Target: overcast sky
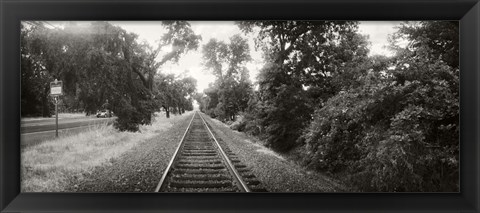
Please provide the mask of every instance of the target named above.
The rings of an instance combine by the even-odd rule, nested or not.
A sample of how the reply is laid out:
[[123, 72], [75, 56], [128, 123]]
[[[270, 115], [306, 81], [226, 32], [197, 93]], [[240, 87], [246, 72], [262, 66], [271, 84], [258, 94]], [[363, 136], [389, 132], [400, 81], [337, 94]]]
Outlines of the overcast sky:
[[[245, 36], [232, 21], [196, 21], [190, 22], [194, 32], [202, 36], [202, 40], [197, 51], [192, 51], [182, 56], [177, 64], [168, 63], [160, 68], [162, 72], [179, 74], [187, 70], [187, 74], [197, 79], [197, 91], [201, 92], [208, 87], [208, 84], [214, 81], [214, 77], [206, 71], [202, 65], [201, 47], [208, 42], [212, 37], [222, 41], [229, 42], [229, 38], [233, 35], [239, 33]], [[378, 54], [385, 55], [391, 55], [391, 52], [384, 47], [389, 44], [387, 40], [389, 34], [393, 33], [396, 29], [394, 27], [399, 25], [400, 21], [361, 21], [359, 27], [359, 32], [368, 35], [371, 44], [370, 49], [370, 55]], [[160, 21], [111, 21], [110, 23], [119, 26], [128, 31], [139, 35], [140, 41], [144, 41], [154, 48], [158, 47], [158, 41], [165, 32]], [[246, 65], [250, 73], [251, 81], [255, 81], [258, 71], [263, 66], [261, 51], [255, 51], [253, 37], [249, 35], [249, 43], [251, 54], [253, 60]], [[48, 22], [61, 25], [61, 22]]]

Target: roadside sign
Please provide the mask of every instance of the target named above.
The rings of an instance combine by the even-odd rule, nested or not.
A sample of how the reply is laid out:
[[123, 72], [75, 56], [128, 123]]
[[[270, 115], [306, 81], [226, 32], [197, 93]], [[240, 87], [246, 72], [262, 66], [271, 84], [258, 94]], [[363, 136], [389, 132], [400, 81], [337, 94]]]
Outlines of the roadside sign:
[[55, 96], [63, 95], [62, 86], [62, 81], [57, 81], [57, 79], [54, 80], [56, 81], [50, 82], [50, 95]]
[[53, 96], [54, 96], [55, 104], [55, 114], [56, 132], [56, 137], [58, 137], [58, 99], [60, 95], [63, 95], [62, 86], [62, 81], [58, 81], [56, 78], [55, 81], [51, 82], [50, 83], [50, 95]]

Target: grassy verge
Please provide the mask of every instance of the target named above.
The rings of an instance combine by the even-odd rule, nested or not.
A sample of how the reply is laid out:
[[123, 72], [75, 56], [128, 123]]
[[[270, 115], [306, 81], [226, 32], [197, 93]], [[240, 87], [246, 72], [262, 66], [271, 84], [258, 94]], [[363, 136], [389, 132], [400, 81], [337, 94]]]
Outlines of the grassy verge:
[[108, 164], [115, 160], [120, 155], [172, 126], [176, 116], [170, 119], [166, 119], [164, 115], [156, 116], [156, 118], [152, 125], [140, 127], [141, 132], [134, 133], [130, 132], [120, 132], [108, 125], [99, 125], [92, 127], [87, 131], [74, 135], [70, 135], [53, 140], [44, 142], [38, 145], [24, 148], [21, 153], [21, 192], [59, 192], [64, 190], [69, 178], [73, 177], [91, 170], [97, 166]]
[[229, 126], [215, 119], [207, 119], [207, 122], [211, 124], [216, 135], [221, 138], [234, 153], [238, 156], [241, 161], [247, 165], [264, 185], [269, 192], [348, 192], [351, 190], [341, 182], [322, 173], [310, 170], [302, 166], [292, 157], [293, 153], [278, 153], [264, 146], [262, 141], [257, 138], [253, 137], [241, 132], [231, 130]]

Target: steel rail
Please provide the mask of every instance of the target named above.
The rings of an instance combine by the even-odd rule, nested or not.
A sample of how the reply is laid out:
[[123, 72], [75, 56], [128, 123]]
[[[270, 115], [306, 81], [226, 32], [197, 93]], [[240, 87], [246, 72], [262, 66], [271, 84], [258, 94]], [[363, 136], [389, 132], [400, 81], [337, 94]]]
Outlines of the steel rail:
[[155, 190], [155, 192], [159, 192], [164, 183], [166, 178], [178, 155], [178, 153], [184, 142], [185, 137], [187, 134], [190, 128], [195, 116], [197, 112], [195, 111], [184, 134], [183, 135], [177, 148], [175, 152], [163, 174]]
[[226, 161], [227, 165], [227, 167], [233, 175], [236, 181], [237, 185], [242, 191], [247, 192], [251, 192], [247, 185], [242, 179], [238, 172], [235, 168], [230, 160], [224, 151], [221, 147], [219, 143], [210, 129], [207, 124], [205, 120], [199, 112], [200, 119], [201, 118], [203, 122], [203, 123], [206, 127], [212, 138], [215, 142], [221, 154], [223, 159]]

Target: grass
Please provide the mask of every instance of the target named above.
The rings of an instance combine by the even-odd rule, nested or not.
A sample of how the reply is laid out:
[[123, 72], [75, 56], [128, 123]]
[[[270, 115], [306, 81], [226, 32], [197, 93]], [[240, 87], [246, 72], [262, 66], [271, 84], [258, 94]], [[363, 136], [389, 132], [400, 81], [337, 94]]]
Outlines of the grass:
[[[85, 113], [59, 113], [58, 115], [59, 119], [66, 118], [82, 118], [87, 117]], [[33, 120], [44, 119], [47, 117], [43, 117], [39, 116], [41, 117], [21, 117], [22, 121], [28, 121]], [[53, 115], [49, 118], [55, 118], [55, 115]], [[94, 116], [96, 114], [94, 114], [90, 116]]]
[[91, 127], [88, 131], [73, 135], [67, 135], [54, 140], [46, 141], [41, 144], [24, 148], [21, 153], [21, 192], [60, 192], [64, 190], [66, 186], [68, 178], [75, 177], [81, 179], [82, 173], [91, 171], [97, 166], [111, 164], [117, 157], [141, 143], [153, 137], [157, 134], [171, 127], [175, 119], [166, 119], [163, 114], [155, 117], [155, 121], [150, 125], [140, 127], [140, 132], [119, 132], [110, 125], [101, 124]]
[[341, 182], [322, 173], [309, 170], [303, 167], [291, 159], [291, 154], [277, 153], [267, 147], [264, 146], [264, 142], [255, 137], [249, 136], [242, 132], [232, 131], [229, 126], [215, 119], [205, 119], [212, 126], [212, 130], [221, 144], [225, 144], [238, 158], [241, 162], [245, 164], [262, 184], [270, 192], [339, 192], [350, 191]]

